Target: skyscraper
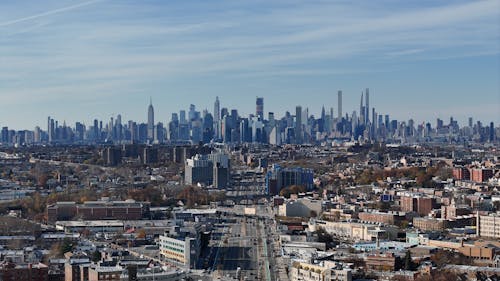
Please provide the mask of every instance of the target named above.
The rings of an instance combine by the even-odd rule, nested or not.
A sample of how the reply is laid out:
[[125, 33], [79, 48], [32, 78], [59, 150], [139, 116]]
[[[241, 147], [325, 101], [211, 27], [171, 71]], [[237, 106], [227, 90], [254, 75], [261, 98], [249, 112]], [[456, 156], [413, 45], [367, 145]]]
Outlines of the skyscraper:
[[221, 117], [220, 106], [220, 102], [218, 96], [217, 96], [214, 104], [213, 121], [213, 126], [214, 134], [216, 138], [219, 138], [221, 134], [220, 121]]
[[218, 97], [217, 95], [216, 100], [214, 104], [214, 109], [213, 116], [214, 122], [218, 122], [220, 119], [220, 102]]
[[[340, 89], [338, 92], [338, 120], [340, 121], [342, 117], [342, 92]], [[332, 117], [333, 119], [333, 116]]]
[[295, 132], [295, 141], [297, 144], [301, 144], [302, 142], [302, 110], [301, 106], [296, 106], [296, 113]]
[[365, 95], [365, 113], [364, 117], [365, 117], [364, 123], [367, 124], [370, 122], [370, 118], [369, 117], [370, 113], [369, 100], [369, 88], [366, 88]]
[[362, 124], [364, 124], [365, 118], [365, 109], [363, 105], [363, 99], [364, 93], [362, 90], [362, 93], [360, 101], [360, 105], [359, 114], [360, 114], [359, 118], [359, 122]]
[[154, 109], [152, 103], [152, 99], [150, 99], [150, 104], [148, 108], [148, 114], [147, 133], [147, 138], [152, 141], [154, 138]]
[[256, 116], [262, 120], [264, 119], [264, 98], [262, 97], [257, 97], [256, 100]]

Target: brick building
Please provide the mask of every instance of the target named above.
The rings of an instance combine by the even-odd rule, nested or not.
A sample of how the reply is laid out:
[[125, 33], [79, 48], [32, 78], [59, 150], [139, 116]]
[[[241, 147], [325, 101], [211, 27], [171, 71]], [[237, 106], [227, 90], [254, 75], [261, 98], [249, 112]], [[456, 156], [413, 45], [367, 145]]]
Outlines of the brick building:
[[5, 281], [49, 281], [48, 272], [48, 267], [42, 263], [36, 264], [19, 264], [4, 262], [0, 264], [0, 280]]
[[47, 206], [47, 218], [49, 222], [53, 222], [60, 221], [77, 219], [86, 220], [139, 220], [148, 215], [150, 204], [149, 202], [137, 202], [133, 200], [118, 201], [99, 200], [101, 201], [88, 201], [81, 204], [77, 204], [74, 202], [60, 202]]
[[435, 198], [430, 197], [410, 196], [403, 196], [400, 200], [400, 206], [402, 211], [407, 212], [417, 212], [420, 216], [425, 216], [429, 214], [433, 208], [435, 204]]

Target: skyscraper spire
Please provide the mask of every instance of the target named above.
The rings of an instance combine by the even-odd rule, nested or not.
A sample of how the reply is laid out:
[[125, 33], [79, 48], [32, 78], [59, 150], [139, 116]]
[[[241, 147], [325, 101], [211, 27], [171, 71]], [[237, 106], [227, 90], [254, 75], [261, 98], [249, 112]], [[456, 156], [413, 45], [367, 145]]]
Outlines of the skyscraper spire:
[[152, 99], [150, 96], [150, 104], [148, 108], [148, 114], [147, 131], [147, 135], [149, 140], [152, 141], [154, 138], [154, 109], [152, 103]]

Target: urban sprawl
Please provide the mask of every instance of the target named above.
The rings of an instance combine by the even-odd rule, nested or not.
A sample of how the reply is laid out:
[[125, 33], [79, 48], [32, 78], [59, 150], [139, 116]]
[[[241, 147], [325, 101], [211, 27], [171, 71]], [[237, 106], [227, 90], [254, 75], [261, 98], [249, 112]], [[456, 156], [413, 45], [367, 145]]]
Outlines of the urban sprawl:
[[107, 121], [93, 120], [89, 126], [79, 121], [73, 126], [48, 117], [46, 126], [27, 130], [0, 129], [0, 281], [30, 281], [167, 280], [292, 280], [296, 281], [407, 280], [500, 280], [500, 127], [469, 118], [466, 125], [453, 119], [419, 123], [392, 119], [370, 107], [370, 94], [367, 88], [362, 92], [359, 109], [349, 113], [342, 109], [342, 92], [338, 91], [336, 109], [323, 109], [317, 118], [301, 105], [279, 117], [264, 111], [264, 98], [257, 96], [255, 114], [242, 118], [236, 109], [224, 108], [217, 96], [212, 111], [197, 111], [195, 105], [172, 115], [168, 123], [155, 122], [153, 103], [147, 108], [147, 122], [123, 121], [121, 114]]

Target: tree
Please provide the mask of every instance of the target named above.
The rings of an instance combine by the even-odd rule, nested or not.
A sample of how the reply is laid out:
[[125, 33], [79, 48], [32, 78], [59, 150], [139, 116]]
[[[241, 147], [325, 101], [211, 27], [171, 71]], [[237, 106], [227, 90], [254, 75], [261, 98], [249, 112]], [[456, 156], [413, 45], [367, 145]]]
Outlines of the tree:
[[65, 238], [62, 243], [60, 249], [59, 253], [61, 256], [68, 252], [71, 252], [73, 250], [74, 246], [69, 239]]
[[146, 237], [146, 231], [143, 229], [139, 229], [141, 230], [138, 230], [136, 237], [136, 238], [141, 239], [147, 238]]
[[303, 186], [297, 185], [294, 185], [284, 188], [280, 191], [280, 195], [284, 197], [289, 198], [291, 194], [295, 194], [302, 193], [306, 191], [306, 188]]
[[102, 256], [100, 251], [96, 249], [92, 254], [91, 260], [94, 262], [99, 262], [101, 260]]
[[410, 251], [407, 251], [404, 260], [404, 269], [407, 270], [413, 270], [414, 268], [412, 259]]

